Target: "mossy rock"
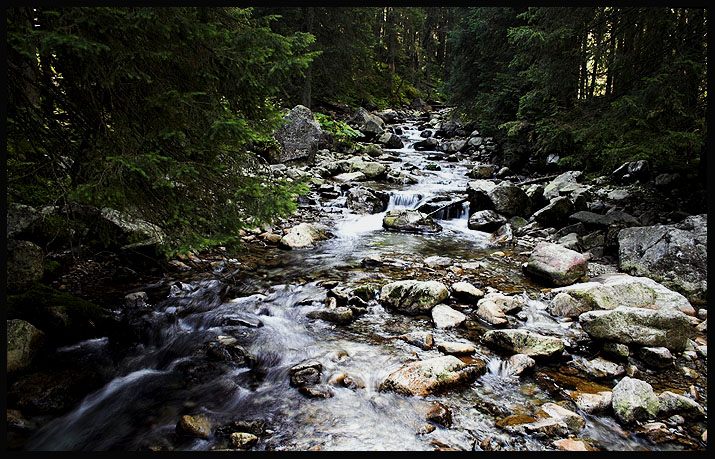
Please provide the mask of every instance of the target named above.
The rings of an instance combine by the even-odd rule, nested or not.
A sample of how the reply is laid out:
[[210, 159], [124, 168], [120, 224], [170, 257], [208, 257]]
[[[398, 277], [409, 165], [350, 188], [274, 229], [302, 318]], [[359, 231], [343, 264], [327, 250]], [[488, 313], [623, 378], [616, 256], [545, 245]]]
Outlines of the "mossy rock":
[[39, 283], [34, 283], [32, 287], [21, 294], [7, 296], [7, 319], [20, 319], [25, 320], [44, 332], [49, 340], [59, 343], [72, 343], [80, 340], [103, 336], [109, 317], [108, 311], [90, 302]]

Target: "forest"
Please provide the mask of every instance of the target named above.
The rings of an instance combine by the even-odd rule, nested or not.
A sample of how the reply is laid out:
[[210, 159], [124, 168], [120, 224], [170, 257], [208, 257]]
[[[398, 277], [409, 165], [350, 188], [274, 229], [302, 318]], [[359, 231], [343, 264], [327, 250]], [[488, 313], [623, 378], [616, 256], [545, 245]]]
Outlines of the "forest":
[[[301, 188], [246, 173], [258, 167], [255, 156], [271, 142], [270, 134], [280, 121], [280, 112], [299, 103], [320, 112], [334, 104], [377, 109], [408, 103], [416, 99], [437, 100], [455, 107], [466, 121], [473, 121], [503, 145], [505, 165], [518, 169], [534, 158], [559, 157], [559, 167], [608, 173], [627, 161], [646, 159], [660, 170], [695, 171], [706, 180], [706, 15], [703, 9], [653, 7], [511, 8], [374, 7], [358, 8], [99, 8], [18, 8], [7, 10], [8, 69], [7, 178], [9, 200], [32, 205], [65, 204], [71, 200], [137, 211], [156, 224], [175, 233], [170, 246], [184, 249], [226, 242], [251, 215], [257, 223], [291, 210], [290, 198]], [[225, 202], [241, 202], [242, 212]]]
[[708, 9], [688, 6], [250, 6], [43, 6], [6, 7], [6, 190], [7, 446], [9, 450], [553, 450], [704, 451], [707, 447], [707, 207], [708, 203], [707, 60]]

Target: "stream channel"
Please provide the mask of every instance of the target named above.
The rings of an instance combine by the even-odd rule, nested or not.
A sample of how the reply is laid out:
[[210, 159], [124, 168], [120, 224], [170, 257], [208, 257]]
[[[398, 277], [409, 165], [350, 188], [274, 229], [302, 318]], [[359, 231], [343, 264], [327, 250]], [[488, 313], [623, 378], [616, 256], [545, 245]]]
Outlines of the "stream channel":
[[[220, 269], [214, 277], [175, 282], [167, 299], [143, 308], [148, 331], [142, 340], [119, 358], [111, 357], [111, 341], [106, 337], [78, 343], [56, 350], [58, 360], [80, 360], [108, 375], [108, 384], [85, 397], [73, 410], [41, 427], [26, 444], [26, 450], [205, 450], [231, 448], [228, 438], [213, 434], [208, 439], [176, 437], [175, 428], [182, 415], [204, 415], [215, 427], [239, 420], [264, 420], [266, 428], [253, 450], [432, 450], [443, 447], [465, 450], [481, 450], [485, 444], [498, 445], [496, 449], [553, 450], [552, 439], [513, 434], [494, 425], [505, 414], [533, 413], [540, 404], [565, 400], [563, 393], [549, 389], [544, 377], [564, 363], [537, 364], [536, 370], [519, 376], [512, 373], [506, 357], [480, 344], [479, 337], [489, 327], [474, 321], [454, 329], [436, 329], [428, 316], [407, 316], [385, 309], [377, 300], [370, 301], [366, 312], [346, 326], [306, 317], [308, 313], [324, 308], [327, 289], [320, 284], [329, 280], [350, 288], [369, 281], [380, 285], [400, 279], [437, 280], [448, 285], [466, 279], [483, 289], [491, 286], [507, 294], [524, 295], [525, 304], [515, 325], [559, 337], [575, 346], [575, 323], [558, 321], [545, 311], [546, 305], [538, 299], [541, 287], [525, 277], [520, 268], [528, 247], [497, 247], [490, 245], [489, 234], [467, 229], [468, 203], [437, 220], [444, 230], [434, 234], [394, 233], [381, 228], [384, 213], [358, 215], [346, 208], [344, 195], [321, 205], [333, 214], [332, 238], [321, 242], [315, 248], [291, 250], [265, 248], [251, 273], [241, 279], [241, 292], [228, 298]], [[435, 343], [447, 341], [474, 344], [477, 352], [471, 356], [487, 362], [487, 372], [467, 387], [424, 397], [412, 397], [377, 390], [382, 380], [408, 362], [442, 355], [435, 347], [426, 351], [394, 337], [413, 331], [431, 331]], [[421, 140], [415, 119], [401, 124], [404, 149], [384, 150], [423, 171], [417, 184], [400, 185], [369, 181], [368, 186], [390, 193], [388, 209], [415, 208], [437, 195], [464, 196], [468, 163], [427, 160], [441, 152], [415, 151], [414, 142]], [[612, 417], [580, 413], [587, 425], [579, 435], [603, 450], [649, 450], [662, 448], [624, 431]], [[308, 359], [321, 362], [323, 383], [341, 372], [363, 382], [364, 388], [332, 387], [332, 398], [308, 398], [290, 385], [289, 368]], [[250, 366], [209, 360], [201, 349], [219, 336], [235, 338], [251, 358]], [[435, 401], [447, 406], [452, 414], [452, 425], [422, 434], [426, 413]], [[426, 269], [421, 260], [434, 255], [449, 257], [457, 270]], [[363, 267], [360, 262], [367, 256], [380, 256], [386, 263], [379, 267]], [[425, 164], [437, 162], [442, 170], [424, 171]], [[469, 315], [469, 306], [460, 309]]]

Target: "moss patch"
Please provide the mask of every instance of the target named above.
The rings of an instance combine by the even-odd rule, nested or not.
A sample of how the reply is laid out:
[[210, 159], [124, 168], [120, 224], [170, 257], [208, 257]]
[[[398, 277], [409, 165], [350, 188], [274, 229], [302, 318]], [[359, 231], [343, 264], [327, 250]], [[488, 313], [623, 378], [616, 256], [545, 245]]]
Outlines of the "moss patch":
[[36, 283], [22, 294], [7, 296], [7, 319], [21, 319], [25, 320], [44, 332], [51, 340], [63, 343], [69, 343], [88, 338], [100, 336], [109, 316], [108, 312], [95, 304], [69, 294], [61, 292], [42, 284]]

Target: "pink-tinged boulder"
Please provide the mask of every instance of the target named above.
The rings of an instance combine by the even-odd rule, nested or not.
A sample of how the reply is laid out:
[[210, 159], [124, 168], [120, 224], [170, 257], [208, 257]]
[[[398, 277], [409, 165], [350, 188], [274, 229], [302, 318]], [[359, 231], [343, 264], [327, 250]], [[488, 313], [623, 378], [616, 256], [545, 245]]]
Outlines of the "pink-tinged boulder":
[[554, 243], [541, 242], [534, 249], [525, 268], [527, 274], [548, 284], [558, 286], [563, 286], [572, 284], [584, 277], [587, 271], [587, 261], [582, 254]]

